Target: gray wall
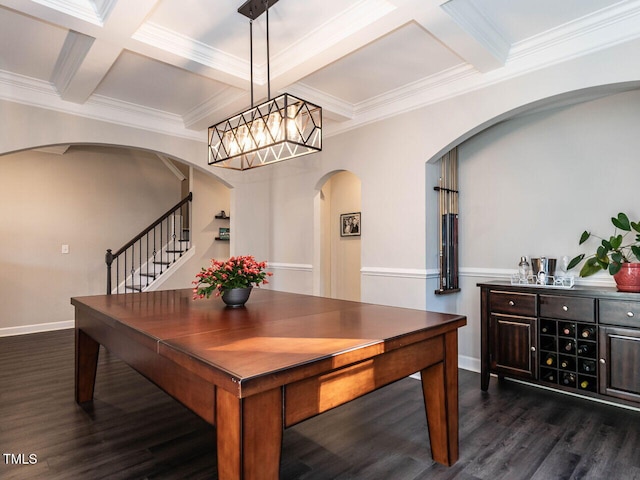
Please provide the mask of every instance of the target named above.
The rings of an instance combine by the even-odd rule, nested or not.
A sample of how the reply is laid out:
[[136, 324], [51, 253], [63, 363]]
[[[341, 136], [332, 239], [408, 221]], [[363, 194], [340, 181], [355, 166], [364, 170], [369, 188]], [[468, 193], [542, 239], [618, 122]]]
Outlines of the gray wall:
[[[104, 256], [107, 248], [119, 248], [180, 200], [180, 181], [154, 155], [117, 148], [73, 147], [62, 155], [28, 151], [0, 157], [0, 203], [2, 207], [0, 230], [2, 245], [0, 252], [0, 302], [2, 306], [0, 329], [46, 323], [67, 322], [73, 319], [73, 310], [69, 302], [70, 297], [104, 293], [106, 278]], [[69, 254], [61, 254], [62, 244], [69, 245]]]
[[[635, 132], [640, 116], [640, 92], [636, 91], [522, 117], [499, 124], [466, 141], [459, 147], [461, 232], [460, 241], [463, 292], [459, 296], [454, 309], [469, 316], [469, 326], [462, 332], [460, 349], [462, 354], [473, 359], [479, 359], [479, 293], [475, 283], [488, 278], [505, 277], [516, 270], [520, 256], [572, 257], [579, 253], [591, 253], [597, 242], [589, 243], [589, 248], [577, 245], [580, 235], [586, 229], [607, 237], [613, 233], [610, 218], [622, 210], [640, 220], [640, 190], [637, 186], [640, 164], [638, 157], [640, 138]], [[613, 281], [607, 274], [600, 274], [577, 282], [614, 286]]]

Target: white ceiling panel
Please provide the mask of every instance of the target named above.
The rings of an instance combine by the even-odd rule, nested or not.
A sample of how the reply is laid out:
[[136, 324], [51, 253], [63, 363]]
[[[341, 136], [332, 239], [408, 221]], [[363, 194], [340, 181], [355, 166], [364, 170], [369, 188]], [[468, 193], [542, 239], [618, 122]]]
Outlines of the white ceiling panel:
[[414, 23], [410, 23], [303, 79], [303, 83], [316, 89], [324, 91], [349, 103], [358, 103], [383, 94], [419, 80], [449, 69], [462, 63], [461, 59], [422, 28]]
[[142, 105], [154, 109], [175, 114], [182, 115], [226, 89], [226, 85], [220, 83], [164, 63], [129, 52], [125, 51], [119, 57], [94, 93], [105, 97], [116, 98], [125, 102]]
[[452, 0], [448, 3], [457, 8], [466, 8], [470, 5], [474, 6], [475, 11], [485, 15], [490, 22], [503, 36], [510, 43], [515, 43], [546, 32], [594, 13], [611, 7], [616, 4], [623, 3], [619, 0], [513, 0]]
[[66, 36], [66, 30], [7, 9], [0, 8], [0, 70], [14, 72], [20, 75], [49, 81]]

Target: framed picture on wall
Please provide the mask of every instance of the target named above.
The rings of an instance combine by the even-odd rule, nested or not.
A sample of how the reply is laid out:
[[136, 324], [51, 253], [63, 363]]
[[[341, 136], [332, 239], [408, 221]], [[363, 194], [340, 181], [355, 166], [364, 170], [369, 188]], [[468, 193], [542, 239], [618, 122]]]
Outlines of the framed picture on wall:
[[230, 238], [230, 228], [226, 227], [220, 227], [219, 230], [219, 237], [217, 237], [221, 240], [229, 240]]
[[340, 215], [340, 231], [342, 237], [351, 236], [361, 236], [361, 212], [355, 212], [353, 213], [346, 213]]

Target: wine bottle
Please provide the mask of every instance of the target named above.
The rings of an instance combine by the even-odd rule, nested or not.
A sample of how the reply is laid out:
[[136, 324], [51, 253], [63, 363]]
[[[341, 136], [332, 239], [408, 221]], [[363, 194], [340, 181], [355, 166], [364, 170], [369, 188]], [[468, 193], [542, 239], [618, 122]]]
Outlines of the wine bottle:
[[556, 335], [557, 330], [557, 326], [555, 321], [549, 320], [543, 320], [541, 324], [541, 332], [548, 335]]
[[582, 330], [581, 334], [582, 338], [589, 339], [593, 338], [595, 335], [595, 329], [592, 327], [586, 327]]
[[571, 385], [575, 386], [575, 383], [576, 379], [575, 374], [574, 374], [570, 372], [564, 372], [562, 376], [562, 383], [565, 385]]
[[545, 364], [548, 366], [554, 366], [555, 364], [556, 359], [554, 354], [550, 353], [546, 356], [545, 360]]
[[562, 358], [562, 359], [560, 362], [560, 367], [563, 369], [567, 369], [572, 370], [574, 365], [572, 361], [571, 360], [566, 358]]
[[554, 371], [549, 371], [543, 376], [543, 380], [548, 382], [555, 383], [555, 378]]
[[570, 340], [566, 342], [565, 343], [563, 347], [566, 352], [571, 352], [574, 350], [575, 346], [574, 342]]
[[591, 360], [585, 360], [583, 361], [582, 362], [582, 370], [587, 373], [592, 373], [596, 371], [596, 365], [595, 361]]
[[587, 380], [582, 380], [580, 383], [580, 388], [585, 390], [588, 389], [589, 385], [589, 381]]
[[568, 323], [567, 323], [563, 325], [562, 330], [562, 334], [566, 336], [573, 336], [575, 332], [575, 328], [574, 324]]
[[581, 356], [592, 356], [593, 346], [587, 343], [583, 343], [578, 346], [577, 350], [577, 354]]

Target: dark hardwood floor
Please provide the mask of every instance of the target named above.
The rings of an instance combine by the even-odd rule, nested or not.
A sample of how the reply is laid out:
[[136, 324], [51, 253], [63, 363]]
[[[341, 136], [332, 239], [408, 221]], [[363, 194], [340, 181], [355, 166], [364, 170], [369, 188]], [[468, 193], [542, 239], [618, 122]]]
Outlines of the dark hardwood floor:
[[[478, 374], [460, 370], [460, 460], [449, 469], [431, 461], [420, 382], [408, 378], [284, 431], [281, 479], [319, 480], [334, 479], [456, 479], [460, 480], [575, 479], [640, 480], [640, 413], [514, 383], [492, 381], [489, 393], [482, 393]], [[107, 352], [101, 351], [94, 403], [82, 409], [73, 400], [73, 330], [0, 338], [0, 479], [216, 479], [215, 430]]]

